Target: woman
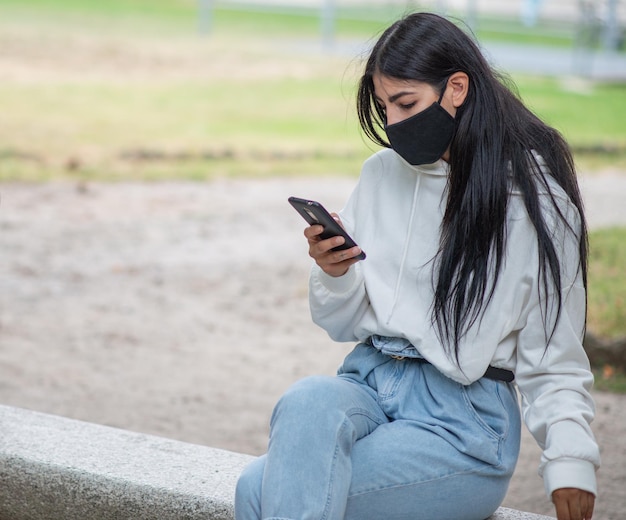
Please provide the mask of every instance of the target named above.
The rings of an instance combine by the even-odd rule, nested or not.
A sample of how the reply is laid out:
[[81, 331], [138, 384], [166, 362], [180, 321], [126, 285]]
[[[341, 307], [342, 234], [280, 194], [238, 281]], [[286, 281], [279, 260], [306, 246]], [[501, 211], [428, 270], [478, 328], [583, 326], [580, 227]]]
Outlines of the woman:
[[582, 344], [586, 311], [586, 228], [571, 155], [561, 136], [532, 115], [491, 70], [473, 41], [452, 23], [434, 14], [415, 13], [391, 25], [375, 44], [360, 82], [357, 102], [360, 124], [368, 137], [385, 148], [366, 161], [357, 186], [340, 216], [343, 225], [368, 255], [358, 262], [359, 246], [341, 252], [332, 249], [344, 241], [339, 237], [322, 240], [320, 225], [304, 230], [314, 264], [310, 279], [310, 305], [313, 318], [334, 340], [358, 342], [334, 377], [312, 377], [296, 383], [278, 403], [272, 417], [268, 453], [251, 464], [239, 479], [236, 498], [236, 519], [338, 519], [483, 520], [493, 513], [503, 501], [519, 452], [520, 416], [515, 385], [521, 394], [524, 421], [544, 451], [539, 469], [559, 520], [586, 520], [592, 517], [600, 453], [590, 428], [594, 406], [589, 392], [593, 379]]

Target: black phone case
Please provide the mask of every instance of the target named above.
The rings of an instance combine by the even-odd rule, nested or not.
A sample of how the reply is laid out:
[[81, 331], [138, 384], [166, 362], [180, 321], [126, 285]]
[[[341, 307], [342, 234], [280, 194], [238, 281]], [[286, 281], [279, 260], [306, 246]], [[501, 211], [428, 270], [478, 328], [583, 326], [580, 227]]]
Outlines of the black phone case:
[[[288, 201], [310, 225], [322, 225], [324, 229], [320, 236], [323, 240], [329, 238], [336, 236], [343, 236], [345, 240], [344, 244], [333, 248], [334, 251], [348, 249], [357, 245], [356, 243], [340, 225], [335, 220], [325, 208], [318, 202], [311, 200], [294, 197], [289, 197]], [[362, 251], [356, 258], [362, 260], [366, 258], [366, 254]]]

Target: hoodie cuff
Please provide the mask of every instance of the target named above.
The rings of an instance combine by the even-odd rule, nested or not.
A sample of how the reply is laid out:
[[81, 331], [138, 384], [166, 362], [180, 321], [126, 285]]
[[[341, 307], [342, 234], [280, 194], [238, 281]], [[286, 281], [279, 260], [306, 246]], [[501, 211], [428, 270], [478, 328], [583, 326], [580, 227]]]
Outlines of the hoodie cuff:
[[597, 488], [595, 470], [594, 465], [589, 461], [577, 459], [561, 459], [548, 462], [543, 469], [543, 473], [544, 485], [547, 496], [551, 499], [553, 492], [558, 489], [565, 488], [575, 488], [587, 491], [597, 496]]
[[338, 277], [334, 277], [327, 274], [320, 268], [314, 264], [314, 269], [317, 270], [316, 276], [320, 282], [328, 291], [339, 294], [347, 292], [357, 283], [358, 276], [357, 271], [358, 270], [357, 265], [352, 265], [344, 275]]

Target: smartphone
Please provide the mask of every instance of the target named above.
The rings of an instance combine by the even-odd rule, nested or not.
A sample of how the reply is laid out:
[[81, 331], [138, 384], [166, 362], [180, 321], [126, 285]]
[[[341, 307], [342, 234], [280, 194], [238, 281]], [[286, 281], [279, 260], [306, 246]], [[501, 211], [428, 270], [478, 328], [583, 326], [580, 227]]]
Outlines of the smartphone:
[[[310, 225], [322, 225], [324, 229], [320, 236], [324, 240], [336, 236], [341, 236], [345, 238], [345, 243], [332, 249], [335, 251], [348, 249], [357, 245], [355, 242], [324, 207], [318, 202], [311, 200], [294, 197], [289, 197], [288, 201]], [[356, 258], [362, 260], [366, 258], [366, 254], [362, 251]]]

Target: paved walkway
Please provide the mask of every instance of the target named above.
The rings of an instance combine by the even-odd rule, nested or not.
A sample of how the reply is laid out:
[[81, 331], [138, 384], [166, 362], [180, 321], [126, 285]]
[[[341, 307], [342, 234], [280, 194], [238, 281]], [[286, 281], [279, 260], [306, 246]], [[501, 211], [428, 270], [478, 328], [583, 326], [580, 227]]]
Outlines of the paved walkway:
[[519, 45], [499, 43], [484, 43], [483, 47], [486, 55], [495, 66], [509, 72], [518, 72], [554, 76], [579, 76], [597, 80], [626, 81], [626, 53], [603, 51], [596, 52], [561, 48], [527, 45]]
[[[508, 73], [522, 73], [561, 77], [576, 76], [593, 80], [626, 82], [626, 52], [576, 50], [572, 48], [549, 47], [538, 45], [528, 45], [493, 42], [481, 42], [483, 52], [493, 66]], [[367, 55], [371, 42], [340, 40], [327, 46], [327, 52], [352, 57], [356, 56]], [[319, 48], [319, 42], [301, 42], [294, 47], [300, 52], [313, 51]]]
[[[618, 52], [602, 48], [595, 50], [580, 48], [493, 42], [481, 42], [484, 52], [494, 66], [512, 74], [517, 72], [553, 76], [577, 76], [594, 80], [626, 82], [626, 52]], [[328, 41], [322, 37], [322, 43], [328, 52], [349, 56], [365, 55], [373, 41], [344, 40], [332, 41], [332, 36], [328, 35]], [[549, 8], [553, 10], [547, 18], [563, 20], [577, 18], [577, 2], [563, 0], [559, 2], [545, 2], [541, 9], [545, 12]], [[504, 7], [505, 2], [491, 0], [488, 4], [481, 4], [480, 13], [489, 12], [500, 15], [519, 11], [521, 2], [511, 2], [510, 7]], [[466, 0], [454, 0], [446, 2], [441, 0], [438, 2], [430, 1], [430, 9], [439, 4], [449, 3], [448, 7], [459, 7], [467, 3]], [[626, 1], [619, 9], [619, 23], [623, 24], [626, 8]], [[300, 3], [320, 4], [322, 0], [299, 0]], [[299, 51], [305, 50], [311, 43], [302, 43], [296, 46]], [[264, 3], [272, 2], [272, 0], [255, 0]], [[313, 45], [319, 50], [319, 41]]]

